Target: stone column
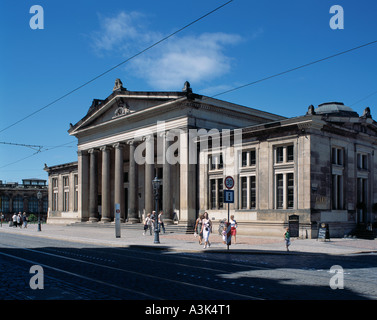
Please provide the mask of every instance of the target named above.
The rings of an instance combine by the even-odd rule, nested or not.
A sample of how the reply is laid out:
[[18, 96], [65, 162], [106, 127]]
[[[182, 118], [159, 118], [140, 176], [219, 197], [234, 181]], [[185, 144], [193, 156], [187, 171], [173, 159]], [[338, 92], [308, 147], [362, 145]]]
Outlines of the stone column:
[[129, 209], [128, 216], [128, 221], [132, 223], [136, 223], [140, 221], [139, 220], [137, 212], [137, 190], [138, 186], [137, 181], [137, 165], [134, 157], [135, 151], [135, 142], [132, 140], [128, 142], [129, 148], [129, 177], [128, 200]]
[[89, 180], [89, 221], [93, 222], [97, 222], [98, 220], [98, 180], [97, 155], [98, 151], [94, 149], [91, 149], [88, 151], [90, 156]]
[[124, 203], [125, 203], [124, 194], [124, 188], [123, 179], [124, 173], [123, 164], [124, 160], [123, 155], [123, 149], [124, 145], [121, 143], [117, 143], [112, 146], [115, 148], [115, 170], [114, 185], [115, 183], [114, 190], [114, 203], [116, 204], [120, 204], [121, 216], [121, 221], [124, 222], [125, 220], [126, 212], [127, 208], [125, 208]]
[[[89, 177], [89, 162], [88, 155], [86, 151], [78, 151], [78, 209], [81, 214], [81, 221], [88, 221], [89, 217], [88, 204], [88, 199]], [[52, 210], [52, 203], [49, 210]], [[54, 194], [52, 190], [51, 195]]]
[[164, 140], [164, 148], [163, 179], [163, 193], [162, 197], [163, 201], [162, 201], [164, 216], [164, 222], [167, 224], [173, 224], [173, 195], [171, 183], [171, 168], [172, 164], [170, 164], [167, 158], [167, 151], [171, 143], [167, 133], [163, 134]]
[[110, 209], [111, 211], [110, 198], [111, 189], [110, 186], [110, 151], [109, 147], [105, 146], [100, 148], [102, 152], [102, 208], [102, 216], [101, 221], [104, 222], [110, 222], [111, 220], [111, 214]]
[[154, 139], [153, 134], [149, 136], [144, 138], [144, 139], [146, 143], [146, 155], [145, 160], [146, 158], [145, 169], [145, 212], [146, 214], [151, 213], [154, 209], [154, 199], [152, 181], [154, 178]]

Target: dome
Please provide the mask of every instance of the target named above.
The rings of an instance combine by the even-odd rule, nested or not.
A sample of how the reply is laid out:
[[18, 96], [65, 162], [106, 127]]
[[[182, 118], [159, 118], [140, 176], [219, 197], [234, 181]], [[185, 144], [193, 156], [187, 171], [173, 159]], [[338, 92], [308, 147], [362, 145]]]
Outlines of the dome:
[[351, 108], [347, 106], [346, 106], [341, 102], [326, 102], [328, 103], [323, 103], [318, 106], [319, 107], [315, 109], [315, 113], [320, 115], [321, 114], [325, 114], [337, 116], [352, 117], [359, 117], [359, 115]]

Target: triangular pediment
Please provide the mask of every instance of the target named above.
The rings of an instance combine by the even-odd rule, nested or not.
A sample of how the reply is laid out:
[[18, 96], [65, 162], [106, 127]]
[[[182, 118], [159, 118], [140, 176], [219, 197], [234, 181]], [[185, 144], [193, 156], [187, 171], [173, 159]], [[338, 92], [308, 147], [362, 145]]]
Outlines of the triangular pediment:
[[186, 97], [180, 92], [137, 92], [121, 91], [114, 93], [105, 100], [94, 99], [92, 104], [88, 111], [87, 115], [76, 124], [71, 126], [69, 132], [72, 136], [82, 130], [100, 126], [107, 123], [114, 123], [125, 118], [131, 118], [132, 116], [167, 103], [171, 103], [177, 100]]

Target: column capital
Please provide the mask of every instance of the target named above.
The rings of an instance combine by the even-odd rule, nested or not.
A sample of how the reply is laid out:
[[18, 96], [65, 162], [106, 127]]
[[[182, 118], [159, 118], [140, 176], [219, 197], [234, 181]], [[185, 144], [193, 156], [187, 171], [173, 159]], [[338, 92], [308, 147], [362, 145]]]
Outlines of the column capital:
[[89, 149], [87, 152], [90, 154], [94, 154], [98, 152], [98, 149], [92, 148], [93, 149]]
[[117, 142], [113, 144], [112, 147], [115, 148], [119, 149], [124, 147], [125, 145], [125, 143], [123, 142]]
[[153, 138], [155, 138], [153, 134], [148, 135], [144, 136], [142, 138], [143, 143], [145, 141], [150, 141], [155, 139]]
[[77, 152], [78, 156], [83, 156], [88, 154], [88, 150], [78, 150]]
[[110, 150], [111, 146], [110, 146], [104, 145], [106, 146], [101, 146], [100, 149], [100, 151], [103, 151]]

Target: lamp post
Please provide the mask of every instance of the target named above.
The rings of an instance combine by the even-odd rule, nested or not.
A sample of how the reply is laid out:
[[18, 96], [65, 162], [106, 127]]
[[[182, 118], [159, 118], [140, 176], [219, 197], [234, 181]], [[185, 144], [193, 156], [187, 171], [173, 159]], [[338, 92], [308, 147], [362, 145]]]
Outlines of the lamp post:
[[38, 231], [41, 231], [41, 227], [40, 212], [40, 205], [42, 197], [42, 195], [41, 191], [38, 191], [37, 195], [38, 203]]
[[154, 242], [155, 244], [159, 244], [160, 243], [159, 238], [159, 234], [158, 215], [158, 207], [159, 193], [159, 189], [161, 184], [161, 180], [157, 178], [157, 175], [152, 182], [153, 190], [155, 201], [155, 223], [154, 238]]

